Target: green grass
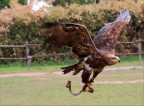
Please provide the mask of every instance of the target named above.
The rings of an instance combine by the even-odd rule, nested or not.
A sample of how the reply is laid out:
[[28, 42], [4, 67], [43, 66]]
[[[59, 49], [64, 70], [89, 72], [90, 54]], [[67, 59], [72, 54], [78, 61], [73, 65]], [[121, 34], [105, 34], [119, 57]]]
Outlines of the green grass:
[[[92, 106], [90, 105], [97, 106], [119, 106], [143, 106], [144, 104], [144, 88], [143, 83], [134, 83], [112, 84], [96, 84], [92, 87], [96, 90], [93, 94], [87, 93], [83, 93], [80, 95], [76, 97], [71, 95], [65, 85], [68, 79], [72, 81], [72, 91], [77, 92], [81, 89], [82, 85], [80, 75], [75, 76], [67, 75], [60, 75], [49, 73], [44, 76], [38, 77], [19, 77], [17, 76], [13, 77], [1, 78], [0, 81], [0, 106], [70, 106], [68, 105], [75, 106]], [[107, 81], [123, 81], [123, 82], [139, 80], [143, 80], [143, 75], [144, 71], [140, 70], [136, 70], [132, 71], [123, 71], [107, 72], [103, 72], [97, 77], [96, 82]]]
[[132, 66], [136, 66], [143, 65], [144, 63], [144, 55], [142, 55], [142, 62], [140, 65], [139, 62], [138, 56], [122, 56], [120, 57], [121, 61], [121, 63], [117, 63], [117, 64], [112, 66], [117, 67], [121, 67]]
[[[48, 71], [60, 70], [60, 68], [66, 66], [76, 63], [76, 60], [69, 60], [67, 59], [63, 61], [46, 61], [39, 63], [34, 63], [36, 62], [31, 63], [30, 71], [45, 71], [50, 70]], [[14, 63], [5, 65], [1, 64], [3, 65], [0, 65], [0, 73], [19, 72], [25, 72], [29, 71], [27, 69], [27, 63], [17, 62]], [[133, 66], [137, 66], [141, 65], [139, 63], [138, 60], [138, 56], [125, 56], [121, 57], [121, 63], [118, 63], [115, 65], [109, 67], [122, 67]], [[142, 64], [143, 66], [144, 60], [144, 56], [142, 56], [142, 62], [141, 66]]]
[[[39, 63], [34, 63], [36, 62], [31, 63], [30, 71], [45, 71], [49, 70], [52, 71], [56, 70], [60, 70], [60, 68], [68, 65], [76, 63], [76, 61], [74, 60], [65, 60], [63, 61], [46, 61]], [[27, 64], [28, 63], [20, 62], [15, 62], [15, 63], [4, 65], [0, 65], [0, 73], [4, 73], [15, 72], [26, 72], [28, 71]]]

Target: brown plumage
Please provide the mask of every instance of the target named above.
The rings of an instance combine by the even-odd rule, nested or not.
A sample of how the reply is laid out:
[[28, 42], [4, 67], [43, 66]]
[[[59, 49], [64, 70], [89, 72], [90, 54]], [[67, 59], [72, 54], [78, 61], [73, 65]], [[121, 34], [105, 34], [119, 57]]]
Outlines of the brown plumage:
[[[112, 22], [107, 24], [102, 28], [100, 29], [99, 34], [95, 36], [93, 40], [91, 38], [89, 32], [85, 26], [80, 24], [70, 23], [47, 23], [42, 27], [46, 29], [45, 31], [46, 35], [45, 45], [46, 44], [50, 44], [49, 49], [56, 50], [54, 49], [59, 49], [63, 46], [66, 45], [70, 47], [72, 47], [72, 52], [78, 56], [79, 60], [79, 62], [73, 65], [66, 67], [62, 67], [64, 74], [70, 73], [68, 72], [74, 71], [73, 75], [75, 75], [81, 71], [83, 71], [81, 76], [82, 78], [82, 82], [85, 83], [83, 90], [85, 92], [94, 92], [93, 88], [90, 87], [94, 81], [94, 80], [98, 74], [102, 71], [105, 66], [109, 65], [113, 65], [120, 61], [120, 59], [116, 56], [115, 55], [115, 48], [119, 37], [122, 30], [129, 22], [131, 18], [128, 9], [125, 9], [116, 19], [116, 20]], [[90, 80], [90, 77], [93, 72], [93, 76]]]

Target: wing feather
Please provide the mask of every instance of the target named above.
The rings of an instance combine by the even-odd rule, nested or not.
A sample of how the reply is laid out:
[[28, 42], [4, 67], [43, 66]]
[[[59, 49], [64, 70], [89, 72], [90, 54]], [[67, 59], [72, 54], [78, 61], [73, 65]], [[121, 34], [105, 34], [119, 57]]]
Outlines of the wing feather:
[[110, 52], [114, 52], [113, 53], [115, 52], [115, 48], [119, 37], [121, 34], [119, 33], [121, 33], [123, 28], [129, 23], [131, 16], [130, 17], [128, 9], [125, 9], [116, 19], [116, 20], [110, 23], [106, 24], [105, 25], [103, 28], [102, 27], [96, 36], [95, 36], [93, 40], [97, 48], [101, 50], [101, 49], [105, 49]]
[[45, 42], [45, 44], [49, 44], [52, 46], [50, 46], [51, 48], [49, 49], [59, 49], [63, 46], [66, 45], [70, 47], [72, 47], [73, 53], [74, 53], [80, 57], [80, 58], [85, 57], [91, 54], [92, 53], [97, 53], [97, 55], [100, 55], [100, 53], [99, 51], [95, 46], [93, 42], [87, 29], [84, 25], [71, 23], [46, 23], [43, 28], [46, 30], [44, 30], [45, 32], [46, 37]]

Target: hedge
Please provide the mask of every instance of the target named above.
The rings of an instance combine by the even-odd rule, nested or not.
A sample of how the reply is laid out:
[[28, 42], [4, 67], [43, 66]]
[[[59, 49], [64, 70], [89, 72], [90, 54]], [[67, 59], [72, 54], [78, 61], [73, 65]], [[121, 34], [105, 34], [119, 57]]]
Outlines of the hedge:
[[26, 5], [27, 4], [27, 0], [18, 0], [18, 4], [19, 3], [23, 5]]
[[[13, 19], [6, 33], [0, 39], [0, 44], [8, 44], [12, 45], [19, 44], [23, 44], [27, 41], [30, 43], [43, 43], [45, 38], [43, 33], [41, 29], [41, 25], [45, 22], [66, 22], [79, 23], [84, 25], [87, 26], [90, 31], [92, 36], [96, 35], [99, 29], [103, 27], [105, 23], [113, 21], [117, 16], [119, 12], [118, 10], [110, 9], [103, 9], [95, 10], [95, 6], [91, 5], [86, 5], [85, 8], [84, 8], [74, 4], [69, 7], [70, 8], [65, 9], [65, 8], [60, 6], [56, 7], [55, 7], [50, 11], [48, 15], [43, 18], [34, 18], [34, 16], [31, 17], [31, 20], [27, 21], [24, 19], [18, 18], [18, 17]], [[122, 34], [123, 36], [118, 40], [123, 41], [131, 41], [135, 40], [139, 38], [143, 38], [144, 40], [144, 36], [141, 35], [144, 34], [144, 6], [143, 8], [142, 6], [143, 11], [139, 13], [135, 13], [132, 11], [130, 11], [132, 18], [129, 25], [126, 27]], [[3, 49], [5, 48], [0, 48], [0, 57], [23, 57], [25, 53], [23, 49], [15, 48]], [[41, 47], [31, 47], [30, 50], [30, 55], [32, 55], [45, 54], [50, 52], [45, 47], [45, 49]], [[129, 52], [133, 51], [135, 46], [133, 44], [132, 46], [128, 45], [127, 48]], [[120, 46], [118, 46], [117, 51], [124, 52], [124, 48]], [[69, 51], [69, 50], [66, 46], [65, 48], [61, 50], [61, 52], [65, 52]], [[43, 58], [38, 58], [40, 59], [35, 59], [35, 61], [42, 61], [45, 59]], [[11, 61], [0, 61], [2, 63], [13, 62]], [[144, 50], [144, 46], [143, 49], [141, 50]], [[90, 8], [88, 7], [91, 6]]]
[[5, 8], [7, 6], [9, 6], [10, 2], [10, 0], [0, 0], [0, 9]]

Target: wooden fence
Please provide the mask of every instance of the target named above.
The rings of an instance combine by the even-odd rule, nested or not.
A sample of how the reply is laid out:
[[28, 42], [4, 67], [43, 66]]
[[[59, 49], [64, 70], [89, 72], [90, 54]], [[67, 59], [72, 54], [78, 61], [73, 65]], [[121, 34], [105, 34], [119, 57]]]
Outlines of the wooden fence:
[[[26, 44], [20, 45], [0, 45], [0, 48], [25, 48], [25, 57], [19, 57], [21, 58], [16, 57], [12, 58], [6, 57], [0, 57], [0, 60], [25, 60], [27, 61], [28, 71], [30, 68], [30, 64], [32, 59], [34, 58], [45, 57], [56, 56], [60, 56], [69, 55], [73, 53], [50, 53], [46, 55], [38, 55], [34, 56], [36, 55], [32, 56], [30, 55], [30, 51], [29, 47], [34, 46], [40, 46], [43, 44], [28, 44], [28, 42], [24, 43]], [[122, 54], [120, 53], [115, 55], [121, 56], [132, 55], [138, 55], [139, 59], [139, 63], [141, 66], [142, 62], [142, 54], [144, 54], [144, 52], [142, 52], [142, 42], [144, 42], [144, 40], [138, 40], [134, 42], [118, 42], [118, 44], [138, 44], [138, 52], [136, 53], [127, 53]]]

